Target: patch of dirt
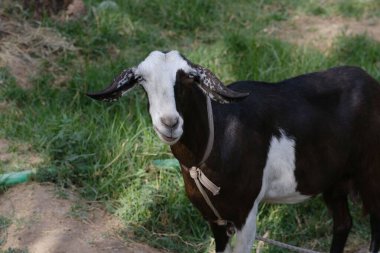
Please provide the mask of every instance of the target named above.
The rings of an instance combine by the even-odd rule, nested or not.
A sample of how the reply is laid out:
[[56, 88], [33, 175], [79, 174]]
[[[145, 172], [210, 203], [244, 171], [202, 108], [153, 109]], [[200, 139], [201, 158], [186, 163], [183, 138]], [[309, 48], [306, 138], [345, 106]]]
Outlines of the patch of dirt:
[[127, 243], [118, 236], [118, 232], [122, 229], [121, 223], [116, 217], [112, 216], [102, 209], [98, 203], [89, 203], [82, 200], [72, 192], [67, 190], [58, 189], [52, 184], [41, 184], [33, 182], [15, 186], [0, 196], [0, 211], [1, 215], [11, 220], [11, 225], [6, 229], [5, 243], [1, 244], [0, 248], [4, 250], [10, 248], [27, 249], [29, 253], [61, 253], [65, 252], [76, 253], [92, 253], [109, 252], [116, 253], [120, 252], [127, 253], [159, 253], [159, 251], [142, 244], [134, 243]]
[[264, 29], [263, 32], [269, 35], [300, 45], [313, 46], [325, 52], [330, 49], [336, 37], [343, 34], [348, 35], [366, 34], [376, 40], [380, 42], [380, 19], [356, 20], [339, 17], [332, 18], [316, 16], [296, 16], [293, 18], [286, 21], [276, 23]]
[[[5, 110], [9, 108], [9, 104], [7, 102], [3, 101], [4, 102], [0, 102], [0, 111]], [[0, 86], [2, 84], [0, 81]]]
[[54, 30], [50, 28], [42, 27], [18, 20], [15, 18], [5, 14], [0, 11], [0, 67], [8, 68], [11, 74], [16, 78], [17, 84], [24, 88], [31, 88], [30, 79], [37, 74], [40, 64], [45, 61], [49, 63], [50, 68], [54, 69], [53, 73], [59, 73], [59, 69], [55, 62], [56, 55], [71, 51], [75, 51], [76, 49], [70, 41], [63, 37]]
[[[5, 139], [0, 139], [0, 168], [4, 171], [13, 171], [29, 169], [36, 167], [45, 161], [46, 158], [44, 156], [33, 151], [31, 145], [26, 143], [19, 143], [11, 142]], [[0, 106], [1, 109], [1, 103]]]
[[73, 0], [71, 4], [67, 7], [66, 14], [66, 19], [78, 19], [82, 16], [86, 14], [86, 9], [84, 4], [82, 0]]
[[54, 19], [62, 21], [67, 20], [74, 19], [78, 19], [85, 15], [87, 11], [83, 0], [40, 0], [36, 1], [24, 0], [2, 0], [0, 3], [1, 7], [9, 9], [13, 7], [15, 9], [29, 10], [33, 15], [34, 19], [40, 20], [44, 15], [48, 15]]
[[4, 140], [5, 139], [0, 139], [0, 161], [4, 161], [8, 160], [11, 155], [8, 151], [9, 146], [8, 141]]

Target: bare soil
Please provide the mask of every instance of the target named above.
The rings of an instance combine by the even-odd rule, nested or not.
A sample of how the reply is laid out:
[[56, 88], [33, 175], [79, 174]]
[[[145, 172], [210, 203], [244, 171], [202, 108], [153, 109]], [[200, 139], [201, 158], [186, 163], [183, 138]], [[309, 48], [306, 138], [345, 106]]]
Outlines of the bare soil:
[[[42, 163], [47, 159], [41, 154], [39, 154], [32, 150], [31, 145], [26, 143], [18, 143], [3, 139], [0, 138], [0, 170], [4, 172], [24, 170], [29, 169], [33, 169]], [[0, 103], [0, 112], [3, 105], [6, 109], [6, 104]]]
[[19, 86], [26, 89], [31, 88], [31, 79], [36, 76], [42, 63], [47, 62], [49, 67], [49, 71], [55, 76], [57, 80], [66, 81], [62, 76], [61, 71], [55, 61], [56, 57], [70, 51], [72, 52], [77, 50], [71, 42], [54, 30], [50, 28], [42, 27], [23, 21], [9, 15], [2, 13], [0, 4], [0, 67], [7, 68], [16, 81]]
[[122, 253], [159, 253], [159, 251], [142, 244], [134, 243], [127, 243], [119, 236], [120, 232], [123, 228], [122, 223], [115, 217], [106, 212], [98, 203], [87, 202], [80, 198], [72, 191], [57, 188], [54, 184], [30, 182], [30, 183], [17, 185], [11, 188], [0, 196], [0, 214], [11, 221], [11, 225], [2, 231], [0, 229], [0, 237], [5, 238], [5, 242], [0, 245], [0, 249], [4, 250], [10, 247], [13, 248], [26, 250], [30, 253], [62, 253], [66, 252], [75, 253], [98, 253], [103, 252]]
[[327, 52], [331, 47], [336, 37], [344, 34], [347, 35], [353, 35], [366, 34], [375, 40], [380, 41], [380, 19], [378, 18], [359, 20], [338, 17], [330, 18], [332, 17], [309, 16], [294, 16], [294, 17], [286, 21], [276, 23], [264, 29], [263, 32], [283, 40], [303, 46], [312, 46], [317, 48], [322, 51]]

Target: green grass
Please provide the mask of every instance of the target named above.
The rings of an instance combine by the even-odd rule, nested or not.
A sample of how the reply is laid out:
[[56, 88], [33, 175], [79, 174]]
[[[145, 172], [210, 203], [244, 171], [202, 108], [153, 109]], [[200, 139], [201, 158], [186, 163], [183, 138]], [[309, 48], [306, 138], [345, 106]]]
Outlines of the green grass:
[[[337, 1], [322, 5], [310, 0], [301, 2], [296, 0], [276, 1], [168, 1], [164, 0], [142, 1], [124, 1], [118, 0], [119, 9], [101, 10], [97, 8], [100, 1], [86, 1], [91, 10], [82, 20], [63, 23], [46, 18], [41, 23], [58, 31], [78, 47], [78, 52], [63, 52], [56, 56], [60, 74], [69, 78], [62, 86], [53, 85], [56, 77], [45, 65], [33, 81], [34, 88], [30, 90], [20, 89], [6, 68], [0, 69], [0, 102], [6, 101], [10, 108], [0, 113], [0, 137], [31, 144], [34, 151], [48, 158], [39, 168], [36, 178], [41, 181], [52, 181], [62, 186], [77, 185], [86, 198], [104, 201], [108, 208], [122, 218], [127, 227], [134, 232], [134, 237], [124, 239], [144, 241], [156, 247], [179, 252], [207, 252], [214, 246], [207, 225], [186, 198], [180, 172], [175, 169], [158, 169], [152, 165], [152, 160], [171, 157], [168, 147], [162, 144], [154, 134], [147, 108], [147, 100], [142, 89], [136, 89], [118, 103], [107, 104], [95, 102], [83, 95], [87, 90], [98, 90], [110, 82], [122, 69], [137, 64], [152, 50], [178, 49], [193, 61], [212, 69], [225, 83], [243, 79], [276, 81], [296, 75], [344, 64], [359, 65], [380, 81], [380, 44], [363, 35], [354, 37], [340, 36], [335, 42], [328, 55], [311, 48], [295, 46], [271, 37], [260, 36], [258, 32], [270, 24], [288, 19], [295, 14], [333, 16], [337, 14], [357, 18], [378, 15], [380, 8], [376, 1]], [[321, 199], [317, 198], [304, 204], [294, 205], [264, 205], [260, 208], [258, 230], [262, 234], [268, 231], [271, 238], [327, 252], [330, 238], [332, 221]], [[355, 225], [350, 238], [352, 244], [357, 245], [368, 242], [368, 223], [357, 204], [351, 204], [353, 210]], [[268, 246], [264, 252], [284, 252]], [[80, 209], [74, 207], [73, 214], [81, 214]], [[26, 15], [13, 10], [19, 16]]]
[[10, 219], [4, 216], [0, 215], [0, 246], [4, 244], [6, 242], [7, 234], [7, 229], [11, 224], [12, 223]]
[[0, 250], [0, 253], [28, 253], [28, 250], [12, 248], [8, 248], [7, 250]]

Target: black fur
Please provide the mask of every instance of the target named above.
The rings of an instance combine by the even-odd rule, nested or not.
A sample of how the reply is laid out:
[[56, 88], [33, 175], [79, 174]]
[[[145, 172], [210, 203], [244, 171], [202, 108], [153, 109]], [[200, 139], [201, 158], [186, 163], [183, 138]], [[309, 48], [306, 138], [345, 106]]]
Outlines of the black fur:
[[[251, 95], [240, 102], [226, 105], [213, 102], [213, 107], [215, 126], [215, 141], [212, 152], [203, 171], [215, 184], [222, 187], [220, 194], [214, 197], [210, 197], [223, 218], [234, 222], [237, 228], [241, 228], [259, 193], [271, 137], [280, 135], [279, 129], [283, 129], [296, 140], [296, 167], [295, 174], [298, 184], [297, 191], [305, 195], [323, 194], [328, 207], [332, 212], [334, 221], [333, 238], [330, 252], [342, 252], [351, 226], [351, 218], [347, 205], [347, 194], [354, 189], [360, 193], [366, 211], [370, 213], [372, 234], [371, 252], [378, 252], [380, 245], [380, 115], [380, 84], [361, 69], [354, 67], [337, 67], [326, 71], [303, 75], [277, 83], [267, 83], [251, 81], [242, 81], [231, 84], [229, 89], [250, 91]], [[182, 114], [184, 121], [184, 132], [180, 141], [171, 147], [174, 155], [181, 163], [188, 167], [198, 164], [204, 154], [208, 133], [206, 101], [199, 89], [179, 73], [175, 90], [178, 111]], [[187, 171], [184, 167], [182, 169], [187, 195], [195, 206], [199, 209], [206, 220], [210, 221], [215, 220], [214, 214], [206, 204]], [[215, 236], [217, 251], [223, 250], [226, 246], [225, 227], [211, 226]]]

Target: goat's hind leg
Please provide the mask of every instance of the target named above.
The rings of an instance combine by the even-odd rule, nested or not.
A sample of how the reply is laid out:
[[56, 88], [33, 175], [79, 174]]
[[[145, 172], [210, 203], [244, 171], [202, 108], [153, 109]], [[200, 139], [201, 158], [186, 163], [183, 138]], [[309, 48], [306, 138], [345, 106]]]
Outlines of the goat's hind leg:
[[361, 194], [365, 210], [370, 213], [371, 241], [369, 251], [371, 253], [379, 253], [380, 251], [380, 207], [379, 203], [380, 199], [380, 190], [379, 193], [375, 194], [367, 192], [366, 194], [362, 192]]
[[371, 240], [370, 249], [370, 253], [378, 253], [380, 249], [380, 223], [379, 214], [370, 214], [371, 233]]
[[344, 250], [348, 235], [352, 226], [352, 219], [350, 214], [348, 205], [347, 196], [344, 192], [340, 194], [333, 191], [327, 192], [323, 195], [327, 206], [332, 213], [333, 221], [333, 237], [330, 249], [330, 253], [342, 253]]
[[[376, 154], [372, 154], [366, 159], [371, 162], [368, 167], [364, 171], [361, 176], [357, 178], [357, 183], [359, 191], [363, 204], [364, 209], [367, 214], [368, 212], [370, 216], [371, 236], [371, 240], [369, 252], [374, 253], [380, 252], [380, 182], [379, 184], [380, 176], [380, 156]], [[377, 153], [379, 149], [374, 149]], [[380, 141], [380, 137], [376, 139]]]

